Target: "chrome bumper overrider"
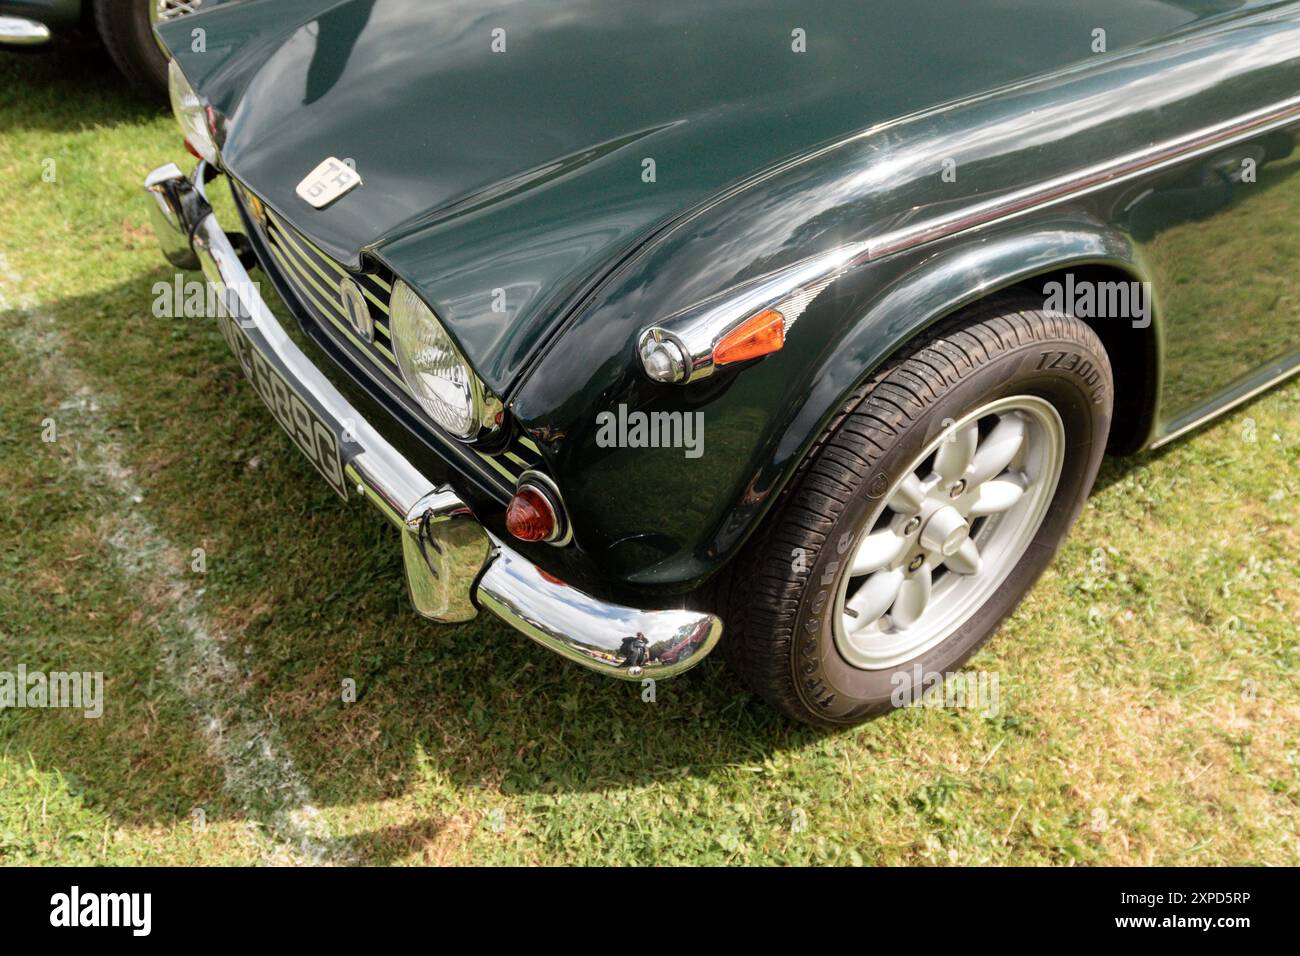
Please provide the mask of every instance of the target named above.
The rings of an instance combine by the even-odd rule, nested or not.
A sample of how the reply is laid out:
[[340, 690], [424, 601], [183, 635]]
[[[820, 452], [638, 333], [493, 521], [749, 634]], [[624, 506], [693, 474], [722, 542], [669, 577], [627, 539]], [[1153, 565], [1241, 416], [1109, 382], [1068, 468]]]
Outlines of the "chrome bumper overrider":
[[449, 486], [436, 487], [370, 425], [291, 340], [257, 292], [231, 238], [222, 230], [206, 199], [204, 184], [215, 172], [204, 163], [188, 178], [173, 163], [152, 172], [145, 183], [155, 230], [168, 261], [182, 268], [200, 267], [221, 296], [228, 315], [257, 356], [256, 361], [271, 366], [266, 375], [284, 383], [335, 433], [345, 486], [368, 500], [400, 529], [409, 594], [418, 613], [443, 623], [470, 620], [482, 606], [544, 646], [595, 671], [626, 679], [671, 677], [690, 668], [710, 652], [721, 635], [722, 623], [715, 615], [689, 610], [642, 610], [604, 602], [555, 580], [488, 532]]

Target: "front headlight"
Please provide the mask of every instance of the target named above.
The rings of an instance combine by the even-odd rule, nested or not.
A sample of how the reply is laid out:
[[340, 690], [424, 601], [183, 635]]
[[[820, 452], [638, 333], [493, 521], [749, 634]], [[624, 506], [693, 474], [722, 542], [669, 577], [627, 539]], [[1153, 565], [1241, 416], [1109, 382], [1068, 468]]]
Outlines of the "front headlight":
[[477, 436], [482, 428], [496, 425], [491, 419], [495, 403], [489, 400], [484, 388], [432, 311], [405, 282], [397, 281], [390, 304], [390, 320], [394, 352], [406, 384], [427, 414], [441, 427], [460, 439], [471, 439]]
[[218, 165], [218, 149], [212, 133], [212, 119], [208, 106], [195, 92], [176, 62], [171, 60], [168, 69], [169, 91], [173, 111], [188, 144], [204, 159], [214, 165]]

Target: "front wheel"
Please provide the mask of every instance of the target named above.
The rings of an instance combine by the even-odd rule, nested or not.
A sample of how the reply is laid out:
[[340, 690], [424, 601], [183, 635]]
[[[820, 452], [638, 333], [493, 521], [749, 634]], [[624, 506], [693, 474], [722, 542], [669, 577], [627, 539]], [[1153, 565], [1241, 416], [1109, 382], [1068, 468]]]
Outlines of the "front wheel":
[[100, 36], [119, 69], [136, 87], [167, 96], [167, 58], [152, 32], [155, 24], [190, 14], [201, 8], [203, 0], [95, 0], [96, 22]]
[[729, 658], [756, 692], [797, 720], [825, 728], [852, 725], [906, 703], [916, 675], [946, 675], [961, 665], [996, 630], [1049, 563], [1075, 520], [1094, 481], [1109, 431], [1114, 389], [1108, 357], [1096, 334], [1079, 320], [1002, 298], [940, 325], [883, 368], [860, 390], [815, 445], [782, 503], [738, 564], [726, 606]]

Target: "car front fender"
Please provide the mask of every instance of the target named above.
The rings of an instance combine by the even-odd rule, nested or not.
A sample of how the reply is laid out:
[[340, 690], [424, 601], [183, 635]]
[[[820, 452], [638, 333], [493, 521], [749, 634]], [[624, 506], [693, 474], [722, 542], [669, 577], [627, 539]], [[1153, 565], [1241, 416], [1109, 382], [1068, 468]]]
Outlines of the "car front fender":
[[[1103, 269], [1143, 282], [1144, 271], [1130, 237], [1092, 217], [1058, 210], [1053, 216], [1007, 222], [997, 229], [960, 237], [853, 269], [827, 288], [802, 315], [780, 352], [683, 387], [649, 382], [627, 344], [594, 328], [553, 348], [516, 397], [513, 408], [523, 425], [544, 442], [573, 517], [578, 544], [603, 571], [629, 585], [668, 591], [689, 590], [730, 560], [781, 496], [808, 450], [859, 386], [900, 349], [927, 328], [987, 295], [1063, 270]], [[635, 423], [637, 412], [699, 423], [682, 431], [697, 447], [633, 447], [625, 443], [608, 444], [611, 423], [620, 442], [637, 441], [623, 422]]]

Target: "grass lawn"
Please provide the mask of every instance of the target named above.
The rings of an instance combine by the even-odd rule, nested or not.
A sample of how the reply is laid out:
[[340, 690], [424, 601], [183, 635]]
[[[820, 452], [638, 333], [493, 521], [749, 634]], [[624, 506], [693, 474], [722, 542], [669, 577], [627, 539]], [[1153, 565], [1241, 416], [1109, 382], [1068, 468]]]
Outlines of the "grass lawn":
[[[0, 711], [0, 864], [365, 862], [375, 864], [743, 863], [1300, 864], [1300, 382], [1272, 391], [1219, 423], [1151, 457], [1109, 462], [1072, 538], [1047, 575], [970, 669], [999, 675], [998, 709], [912, 709], [835, 736], [789, 725], [742, 689], [717, 656], [643, 702], [639, 686], [602, 679], [556, 657], [489, 617], [454, 628], [428, 626], [407, 608], [396, 534], [365, 506], [339, 504], [244, 383], [212, 321], [154, 318], [152, 285], [173, 280], [149, 233], [139, 183], [153, 166], [185, 157], [171, 118], [131, 98], [100, 55], [64, 52], [42, 57], [0, 56], [0, 669], [103, 671], [106, 712], [96, 721], [68, 711]], [[343, 681], [356, 681], [357, 701], [342, 701]]]

